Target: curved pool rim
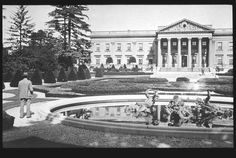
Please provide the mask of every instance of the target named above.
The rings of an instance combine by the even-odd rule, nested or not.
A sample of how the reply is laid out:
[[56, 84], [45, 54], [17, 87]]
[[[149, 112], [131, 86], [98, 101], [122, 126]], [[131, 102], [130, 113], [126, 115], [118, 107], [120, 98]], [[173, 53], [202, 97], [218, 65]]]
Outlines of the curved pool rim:
[[[106, 122], [102, 121], [85, 120], [67, 117], [58, 115], [57, 110], [73, 106], [86, 107], [89, 105], [96, 107], [96, 104], [107, 103], [117, 103], [128, 102], [130, 103], [144, 100], [146, 96], [142, 95], [111, 95], [107, 96], [99, 96], [81, 97], [75, 98], [65, 99], [49, 102], [47, 107], [43, 111], [48, 113], [47, 119], [55, 118], [55, 115], [61, 119], [61, 123], [65, 125], [81, 128], [92, 130], [95, 130], [107, 132], [114, 132], [130, 134], [146, 135], [159, 136], [172, 136], [192, 138], [210, 138], [224, 140], [233, 139], [233, 128], [215, 128], [208, 129], [210, 128], [178, 127], [163, 127], [159, 126], [134, 124]], [[218, 98], [214, 100], [214, 97], [212, 100], [216, 102], [222, 100]], [[170, 95], [166, 98], [172, 99], [174, 95]], [[231, 101], [227, 101], [228, 103]], [[232, 103], [233, 106], [233, 102]]]

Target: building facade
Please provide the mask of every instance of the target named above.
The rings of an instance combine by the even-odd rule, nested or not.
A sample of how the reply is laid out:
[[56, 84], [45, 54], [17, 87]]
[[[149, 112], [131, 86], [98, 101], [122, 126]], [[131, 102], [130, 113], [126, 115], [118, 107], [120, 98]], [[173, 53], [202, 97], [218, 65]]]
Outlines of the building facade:
[[[209, 25], [202, 25], [186, 19], [183, 19], [167, 26], [162, 26], [158, 27], [158, 30], [122, 31], [98, 31], [92, 32], [91, 39], [92, 39], [92, 43], [91, 66], [98, 67], [102, 64], [106, 67], [108, 65], [107, 61], [108, 57], [112, 58], [112, 63], [117, 68], [126, 64], [127, 68], [135, 64], [144, 71], [154, 67], [157, 67], [159, 71], [200, 71], [202, 67], [210, 68], [214, 68], [217, 66], [228, 69], [233, 67], [233, 41], [232, 30], [231, 28], [223, 29], [214, 29]], [[129, 61], [130, 57], [134, 57], [137, 61], [132, 64]]]

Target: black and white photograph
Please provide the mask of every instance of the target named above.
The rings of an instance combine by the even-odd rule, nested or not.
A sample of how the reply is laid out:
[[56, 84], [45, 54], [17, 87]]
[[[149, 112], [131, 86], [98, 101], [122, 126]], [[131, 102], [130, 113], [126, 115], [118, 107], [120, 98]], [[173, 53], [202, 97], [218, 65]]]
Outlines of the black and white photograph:
[[234, 148], [234, 116], [233, 71], [234, 67], [233, 52], [233, 10], [235, 6], [231, 4], [91, 4], [83, 4], [78, 3], [73, 4], [28, 4], [2, 5], [2, 142], [3, 148]]

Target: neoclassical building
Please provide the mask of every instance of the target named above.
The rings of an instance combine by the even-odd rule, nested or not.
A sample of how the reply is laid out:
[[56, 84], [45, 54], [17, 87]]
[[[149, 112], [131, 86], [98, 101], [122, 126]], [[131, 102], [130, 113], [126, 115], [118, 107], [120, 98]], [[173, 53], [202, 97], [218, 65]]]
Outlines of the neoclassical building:
[[227, 69], [233, 67], [233, 43], [232, 28], [222, 28], [220, 29], [214, 28], [210, 25], [204, 25], [185, 19], [183, 19], [167, 26], [159, 26], [157, 30], [121, 31], [93, 31], [91, 37], [92, 43], [91, 66], [98, 67], [102, 64], [105, 66], [107, 65], [107, 58], [112, 58], [113, 64], [118, 68], [126, 64], [128, 68], [130, 65], [129, 60], [132, 55], [136, 60], [135, 64], [144, 70], [147, 70], [151, 67], [157, 67], [159, 71], [200, 71], [202, 67], [211, 68], [215, 68], [216, 66], [223, 67]]

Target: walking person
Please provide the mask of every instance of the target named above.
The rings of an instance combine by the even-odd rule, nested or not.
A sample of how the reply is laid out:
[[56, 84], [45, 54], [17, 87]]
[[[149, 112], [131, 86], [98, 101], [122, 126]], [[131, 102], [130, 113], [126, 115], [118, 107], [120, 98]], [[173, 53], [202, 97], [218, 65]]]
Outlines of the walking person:
[[29, 118], [30, 118], [33, 113], [34, 115], [34, 113], [30, 111], [31, 97], [32, 99], [33, 91], [32, 83], [31, 81], [27, 79], [28, 74], [25, 71], [23, 74], [23, 79], [20, 81], [19, 82], [18, 87], [20, 103], [20, 118], [23, 118], [25, 114], [24, 113], [24, 105], [26, 105], [26, 117]]

